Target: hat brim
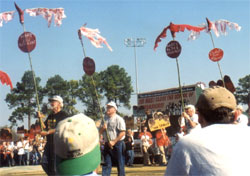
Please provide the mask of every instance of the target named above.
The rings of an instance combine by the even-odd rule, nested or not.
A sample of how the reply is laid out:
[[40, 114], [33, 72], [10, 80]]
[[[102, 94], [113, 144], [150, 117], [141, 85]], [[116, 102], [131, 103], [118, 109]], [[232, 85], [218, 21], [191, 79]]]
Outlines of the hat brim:
[[97, 168], [101, 161], [101, 158], [100, 147], [98, 144], [93, 150], [86, 154], [80, 157], [76, 158], [68, 159], [64, 159], [57, 156], [56, 159], [57, 170], [58, 174], [63, 175], [80, 175], [89, 173], [93, 171]]

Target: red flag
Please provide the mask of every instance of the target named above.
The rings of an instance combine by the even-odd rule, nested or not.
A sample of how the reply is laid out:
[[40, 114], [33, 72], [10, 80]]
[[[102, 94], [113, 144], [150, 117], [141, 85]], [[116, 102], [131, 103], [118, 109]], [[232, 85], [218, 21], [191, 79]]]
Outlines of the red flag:
[[156, 38], [155, 43], [154, 49], [155, 51], [158, 46], [158, 44], [161, 40], [161, 38], [165, 38], [167, 35], [167, 30], [169, 29], [171, 32], [173, 39], [175, 36], [177, 31], [178, 32], [184, 32], [185, 28], [186, 29], [190, 31], [200, 32], [201, 31], [205, 29], [205, 27], [198, 27], [185, 24], [178, 24], [180, 25], [174, 24], [171, 22], [169, 26], [165, 27], [159, 36]]
[[2, 84], [5, 84], [10, 86], [11, 88], [12, 90], [13, 88], [12, 83], [7, 73], [6, 73], [2, 71], [0, 71], [0, 80]]
[[23, 24], [24, 22], [24, 14], [23, 10], [19, 8], [17, 4], [14, 2], [16, 8], [18, 12], [19, 16], [20, 23]]

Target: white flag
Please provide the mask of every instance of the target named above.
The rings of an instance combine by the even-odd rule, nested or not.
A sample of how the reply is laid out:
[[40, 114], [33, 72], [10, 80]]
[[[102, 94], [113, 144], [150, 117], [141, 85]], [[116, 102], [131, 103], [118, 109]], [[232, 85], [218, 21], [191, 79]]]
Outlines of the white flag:
[[104, 43], [107, 46], [110, 51], [112, 51], [112, 49], [107, 42], [105, 38], [100, 35], [100, 31], [97, 29], [93, 29], [87, 28], [83, 26], [80, 29], [82, 35], [88, 38], [91, 42], [96, 48], [100, 48], [104, 47], [100, 44]]
[[5, 23], [9, 22], [10, 21], [14, 18], [14, 12], [16, 11], [10, 11], [6, 12], [0, 13], [0, 27], [4, 26], [3, 25], [3, 21], [5, 21]]

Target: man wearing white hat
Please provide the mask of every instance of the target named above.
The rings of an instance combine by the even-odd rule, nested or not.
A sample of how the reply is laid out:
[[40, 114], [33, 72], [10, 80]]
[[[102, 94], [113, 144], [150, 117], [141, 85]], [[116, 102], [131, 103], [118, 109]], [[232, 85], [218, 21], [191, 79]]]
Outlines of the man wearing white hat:
[[104, 134], [103, 135], [105, 141], [104, 154], [104, 162], [105, 162], [102, 167], [102, 175], [105, 176], [109, 176], [111, 172], [112, 166], [112, 161], [117, 161], [117, 165], [118, 173], [119, 176], [123, 176], [125, 175], [125, 171], [124, 166], [125, 166], [124, 159], [125, 146], [124, 141], [123, 141], [125, 137], [126, 127], [124, 119], [117, 114], [116, 115], [117, 109], [115, 102], [110, 101], [107, 105], [107, 110], [106, 115], [104, 118], [104, 122], [102, 122], [100, 130], [100, 134]]
[[185, 125], [187, 133], [188, 134], [195, 129], [200, 129], [201, 127], [198, 121], [198, 115], [196, 113], [195, 106], [190, 104], [185, 106], [185, 112], [182, 113], [183, 120], [184, 118], [185, 120]]
[[[62, 111], [63, 105], [63, 100], [60, 96], [56, 95], [58, 96], [53, 96], [53, 97], [49, 99], [50, 105], [52, 112], [48, 117], [44, 123], [42, 121], [42, 124], [45, 128], [46, 131], [42, 131], [41, 134], [42, 136], [46, 136], [47, 138], [47, 142], [45, 146], [44, 152], [42, 160], [42, 166], [44, 171], [49, 175], [56, 175], [55, 162], [55, 155], [54, 151], [55, 151], [54, 145], [54, 141], [53, 139], [56, 127], [59, 122], [69, 116], [68, 115], [66, 112]], [[38, 113], [39, 118], [43, 118], [45, 116], [39, 112]]]

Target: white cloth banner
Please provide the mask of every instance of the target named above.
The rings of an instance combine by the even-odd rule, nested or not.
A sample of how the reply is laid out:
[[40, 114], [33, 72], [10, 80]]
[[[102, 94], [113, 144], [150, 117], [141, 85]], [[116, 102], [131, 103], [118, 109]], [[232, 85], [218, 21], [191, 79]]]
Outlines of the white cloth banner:
[[[241, 29], [241, 25], [240, 27], [237, 23], [231, 22], [230, 21], [221, 19], [222, 20], [218, 20], [214, 22], [210, 22], [211, 24], [211, 30], [215, 33], [216, 37], [219, 37], [221, 35], [227, 35], [227, 28], [231, 29], [229, 30], [235, 29], [236, 31], [240, 31]], [[198, 38], [200, 34], [200, 32], [198, 32], [192, 31], [189, 36], [188, 39], [189, 40], [194, 40]], [[208, 33], [209, 31], [208, 24], [203, 23], [203, 24], [199, 25], [202, 27], [206, 27], [206, 28], [205, 32]]]
[[5, 21], [5, 23], [9, 22], [10, 21], [14, 18], [14, 15], [15, 11], [10, 11], [6, 12], [0, 13], [0, 27], [4, 26], [3, 25], [3, 21]]
[[107, 46], [110, 51], [112, 51], [112, 49], [108, 43], [107, 42], [105, 38], [100, 35], [100, 33], [99, 29], [93, 29], [87, 28], [83, 26], [80, 29], [82, 35], [88, 38], [91, 42], [96, 48], [100, 48], [104, 47], [100, 44], [104, 43]]
[[30, 9], [26, 9], [25, 12], [29, 14], [31, 16], [38, 16], [40, 15], [48, 21], [48, 27], [50, 27], [52, 19], [53, 15], [54, 17], [54, 21], [55, 25], [60, 26], [62, 23], [62, 19], [65, 18], [66, 18], [66, 16], [64, 12], [64, 9], [62, 8], [49, 9], [47, 8], [34, 8]]

